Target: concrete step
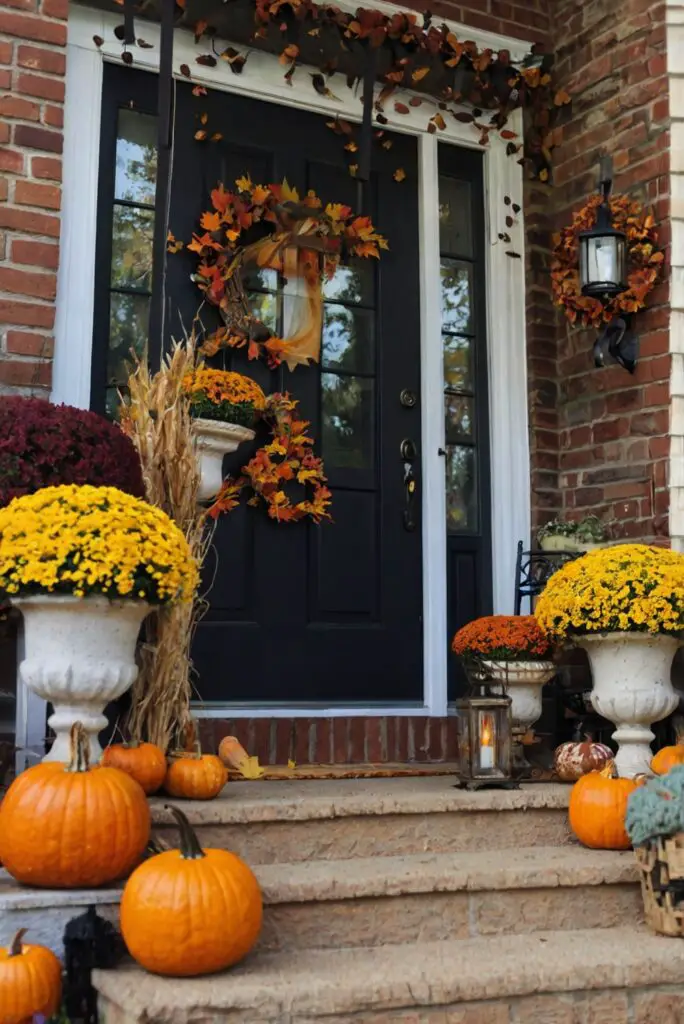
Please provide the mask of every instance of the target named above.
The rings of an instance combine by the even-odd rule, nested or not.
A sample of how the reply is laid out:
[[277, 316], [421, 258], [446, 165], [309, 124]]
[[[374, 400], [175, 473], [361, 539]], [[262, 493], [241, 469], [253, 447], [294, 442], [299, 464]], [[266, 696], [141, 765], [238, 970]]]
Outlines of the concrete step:
[[266, 908], [260, 949], [273, 950], [379, 946], [417, 941], [425, 942], [558, 929], [604, 928], [640, 921], [643, 911], [636, 864], [632, 852], [589, 851], [574, 845], [471, 853], [429, 854], [296, 864], [258, 865], [255, 870], [263, 891]]
[[153, 976], [133, 966], [93, 975], [100, 997], [100, 1019], [109, 1024], [307, 1024], [547, 1024], [596, 1024], [610, 1019], [611, 1024], [662, 1024], [684, 1020], [684, 943], [656, 937], [639, 926], [608, 929], [545, 932], [529, 936], [523, 941], [516, 935], [409, 944], [368, 949], [312, 951], [304, 957], [297, 951], [256, 955], [227, 974], [200, 979], [175, 980]]
[[118, 924], [119, 912], [120, 886], [86, 890], [51, 890], [21, 886], [12, 879], [4, 869], [0, 869], [0, 946], [7, 946], [20, 927], [28, 930], [26, 941], [48, 946], [61, 957], [63, 950], [62, 941], [65, 927], [70, 920], [84, 912], [91, 906], [95, 906], [99, 915]]
[[[474, 938], [481, 935], [523, 934], [555, 928], [606, 928], [640, 920], [642, 909], [636, 865], [632, 853], [585, 850], [575, 845], [472, 853], [428, 854], [295, 864], [258, 865], [254, 868], [263, 891], [265, 906], [264, 925], [259, 948], [266, 951], [346, 947], [369, 947], [410, 942]], [[103, 916], [118, 921], [119, 888], [81, 892], [30, 890], [0, 878], [0, 945], [6, 945], [19, 927], [27, 927], [32, 941], [43, 942], [60, 953], [65, 923], [94, 903]]]
[[[514, 791], [490, 790], [472, 794], [455, 788], [453, 778], [436, 777], [348, 780], [230, 782], [219, 799], [207, 802], [181, 802], [203, 845], [231, 848], [251, 865], [404, 855], [428, 852], [455, 852], [560, 845], [568, 842], [567, 810], [570, 786], [532, 783]], [[152, 800], [154, 826], [167, 841], [175, 842], [173, 819], [164, 808], [164, 799]]]

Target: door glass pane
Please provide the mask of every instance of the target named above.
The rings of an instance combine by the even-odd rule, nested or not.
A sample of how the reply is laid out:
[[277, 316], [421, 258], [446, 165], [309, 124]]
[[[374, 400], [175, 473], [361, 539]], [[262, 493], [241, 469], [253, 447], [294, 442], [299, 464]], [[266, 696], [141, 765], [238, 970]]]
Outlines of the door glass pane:
[[472, 441], [474, 434], [474, 398], [451, 394], [446, 394], [445, 399], [446, 431], [447, 443], [462, 441]]
[[112, 292], [110, 298], [110, 336], [107, 369], [107, 384], [124, 384], [127, 380], [129, 373], [128, 367], [132, 362], [131, 349], [139, 358], [143, 356], [146, 350], [148, 333], [149, 297], [126, 293]]
[[476, 531], [478, 526], [475, 457], [476, 449], [471, 446], [449, 446], [446, 455], [446, 486], [447, 528], [448, 532], [461, 533]]
[[445, 332], [472, 333], [472, 300], [471, 269], [469, 265], [453, 260], [443, 258], [441, 262], [441, 281], [442, 327]]
[[120, 109], [118, 117], [118, 134], [116, 152], [115, 198], [146, 205], [154, 205], [156, 178], [156, 145], [157, 123], [154, 116], [130, 110]]
[[267, 327], [276, 335], [278, 332], [279, 316], [280, 298], [277, 294], [265, 292], [248, 292], [247, 296], [252, 313]]
[[147, 291], [151, 289], [152, 269], [152, 257], [154, 222], [154, 212], [143, 208], [115, 205], [113, 213], [113, 234], [111, 284], [115, 287], [123, 287]]
[[375, 270], [372, 259], [359, 259], [350, 261], [348, 265], [338, 267], [333, 278], [324, 282], [323, 293], [325, 299], [352, 304], [369, 304], [373, 302]]
[[440, 249], [443, 254], [472, 257], [472, 231], [471, 190], [470, 183], [441, 175], [439, 179], [439, 203]]
[[250, 266], [244, 268], [243, 277], [243, 283], [246, 290], [251, 291], [270, 291], [275, 292], [278, 287], [278, 274], [276, 270], [268, 268], [261, 268]]
[[373, 312], [336, 304], [326, 304], [324, 310], [322, 344], [322, 362], [324, 367], [354, 372], [371, 373], [374, 365], [374, 340], [373, 336], [374, 318]]
[[464, 337], [447, 335], [443, 339], [444, 363], [444, 384], [447, 389], [462, 391], [469, 391], [473, 390], [472, 365], [472, 339]]
[[352, 469], [365, 469], [373, 467], [374, 384], [372, 379], [338, 375], [333, 373], [322, 373], [321, 377], [322, 431], [323, 458], [328, 466]]

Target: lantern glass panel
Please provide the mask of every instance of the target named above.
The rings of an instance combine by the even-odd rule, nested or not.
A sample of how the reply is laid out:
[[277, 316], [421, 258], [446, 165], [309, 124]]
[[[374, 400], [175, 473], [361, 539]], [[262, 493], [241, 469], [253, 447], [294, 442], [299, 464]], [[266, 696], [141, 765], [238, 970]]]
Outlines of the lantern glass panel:
[[492, 710], [479, 709], [477, 715], [477, 741], [474, 752], [477, 758], [478, 774], [496, 769], [496, 757], [498, 742], [498, 733], [496, 712]]
[[580, 280], [582, 289], [585, 293], [593, 295], [608, 294], [616, 294], [624, 288], [623, 282], [625, 265], [625, 237], [617, 233], [604, 234], [588, 235], [580, 239]]

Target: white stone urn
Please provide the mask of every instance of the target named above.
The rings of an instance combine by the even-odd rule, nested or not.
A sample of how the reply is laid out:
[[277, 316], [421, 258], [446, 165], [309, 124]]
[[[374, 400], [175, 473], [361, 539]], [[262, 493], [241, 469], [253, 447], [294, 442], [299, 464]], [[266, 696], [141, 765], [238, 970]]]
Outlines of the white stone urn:
[[522, 740], [542, 714], [542, 687], [553, 678], [558, 669], [553, 661], [496, 661], [484, 660], [483, 666], [488, 676], [500, 684], [511, 699], [511, 729], [513, 744], [513, 767], [519, 769], [530, 768], [522, 750]]
[[78, 597], [45, 595], [13, 599], [12, 603], [22, 611], [24, 622], [25, 656], [19, 667], [20, 681], [40, 697], [53, 704], [54, 712], [47, 722], [57, 735], [45, 761], [69, 761], [69, 733], [73, 723], [80, 720], [89, 736], [92, 763], [97, 762], [103, 753], [97, 736], [108, 723], [103, 713], [107, 704], [120, 696], [130, 688], [138, 674], [135, 653], [140, 627], [150, 608], [145, 602], [133, 600], [110, 600], [103, 596]]
[[671, 684], [671, 668], [674, 656], [681, 642], [678, 637], [637, 632], [615, 632], [574, 637], [576, 645], [586, 650], [589, 657], [593, 680], [591, 703], [596, 712], [616, 725], [612, 739], [619, 745], [615, 761], [619, 776], [632, 777], [638, 774], [652, 774], [650, 767], [652, 753], [650, 745], [655, 737], [650, 727], [652, 723], [662, 720], [677, 707], [679, 699]]
[[223, 459], [225, 455], [235, 451], [242, 442], [252, 440], [256, 434], [254, 430], [243, 426], [222, 421], [199, 418], [193, 420], [193, 427], [200, 464], [201, 478], [199, 492], [199, 501], [210, 501], [219, 493], [223, 482]]

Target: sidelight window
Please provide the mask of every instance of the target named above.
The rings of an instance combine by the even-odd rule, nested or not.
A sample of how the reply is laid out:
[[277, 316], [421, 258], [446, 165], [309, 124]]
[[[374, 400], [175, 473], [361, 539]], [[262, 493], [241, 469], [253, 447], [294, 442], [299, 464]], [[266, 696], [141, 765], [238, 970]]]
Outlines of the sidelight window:
[[156, 183], [156, 117], [124, 108], [119, 110], [116, 144], [116, 159], [114, 198], [112, 217], [111, 270], [109, 285], [109, 337], [106, 372], [106, 410], [111, 416], [117, 407], [117, 389], [125, 384], [132, 351], [141, 357], [146, 353], [152, 277], [155, 187]]
[[475, 533], [479, 528], [476, 413], [478, 398], [476, 384], [476, 319], [474, 309], [474, 280], [475, 260], [473, 243], [471, 183], [440, 174], [439, 184], [440, 259], [445, 439], [447, 529], [450, 534]]

